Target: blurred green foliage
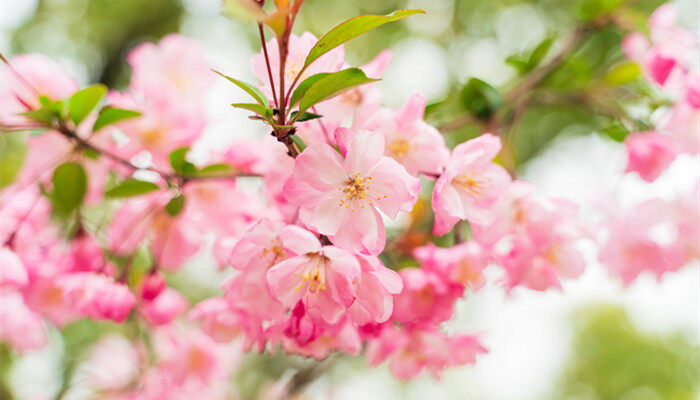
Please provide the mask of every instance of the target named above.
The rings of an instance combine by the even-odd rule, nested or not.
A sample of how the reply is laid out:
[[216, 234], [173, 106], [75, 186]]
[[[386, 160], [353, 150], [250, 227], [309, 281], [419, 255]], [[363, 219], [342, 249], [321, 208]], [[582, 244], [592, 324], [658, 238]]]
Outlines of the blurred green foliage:
[[72, 58], [86, 65], [92, 79], [106, 84], [111, 87], [120, 86], [129, 81], [124, 58], [128, 50], [140, 41], [157, 39], [168, 33], [178, 31], [183, 10], [180, 0], [39, 0], [35, 15], [16, 31], [12, 37], [12, 53], [37, 52], [56, 58]]
[[615, 305], [597, 305], [584, 308], [576, 314], [572, 354], [564, 369], [564, 373], [555, 399], [618, 400], [690, 400], [698, 398], [700, 383], [700, 349], [680, 333], [668, 334], [661, 336], [644, 332], [633, 326], [625, 310]]

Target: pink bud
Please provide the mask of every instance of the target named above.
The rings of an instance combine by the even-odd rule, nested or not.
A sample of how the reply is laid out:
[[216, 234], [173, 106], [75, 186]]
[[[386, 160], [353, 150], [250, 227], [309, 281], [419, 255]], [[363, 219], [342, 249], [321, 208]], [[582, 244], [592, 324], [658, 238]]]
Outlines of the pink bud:
[[160, 272], [155, 271], [155, 272], [148, 274], [144, 279], [143, 284], [141, 290], [141, 297], [145, 300], [150, 301], [156, 298], [164, 289], [166, 285], [165, 280], [163, 276]]
[[625, 140], [628, 153], [628, 159], [627, 172], [637, 172], [646, 182], [652, 182], [662, 174], [679, 153], [679, 147], [674, 137], [650, 131], [631, 135]]

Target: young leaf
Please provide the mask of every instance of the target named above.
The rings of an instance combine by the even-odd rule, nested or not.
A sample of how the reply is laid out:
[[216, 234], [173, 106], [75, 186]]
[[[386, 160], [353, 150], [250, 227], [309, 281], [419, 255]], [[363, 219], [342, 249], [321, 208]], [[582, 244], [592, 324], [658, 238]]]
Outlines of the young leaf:
[[168, 203], [165, 208], [166, 212], [171, 216], [175, 217], [181, 212], [184, 207], [185, 203], [185, 199], [184, 195], [180, 194], [179, 195], [171, 199]]
[[141, 114], [135, 111], [107, 106], [101, 109], [99, 113], [98, 117], [93, 127], [93, 132], [98, 131], [106, 126], [128, 119], [139, 117]]
[[56, 205], [63, 211], [67, 213], [72, 211], [78, 207], [82, 201], [87, 191], [87, 174], [80, 164], [73, 162], [67, 162], [60, 165], [54, 170], [52, 182], [54, 187], [53, 192], [53, 198]]
[[471, 78], [463, 88], [460, 94], [461, 105], [468, 111], [481, 118], [487, 118], [500, 106], [502, 101], [499, 92], [489, 84], [477, 78]]
[[412, 15], [425, 13], [423, 10], [416, 9], [412, 10], [399, 10], [391, 14], [385, 16], [375, 15], [365, 15], [352, 18], [340, 24], [324, 35], [314, 46], [310, 51], [305, 61], [304, 68], [308, 67], [311, 63], [332, 49], [358, 36], [389, 22], [395, 21]]
[[640, 76], [642, 71], [637, 63], [627, 61], [622, 63], [618, 64], [611, 68], [604, 78], [606, 82], [612, 85], [623, 85], [634, 81]]
[[549, 50], [554, 42], [553, 38], [549, 37], [542, 41], [532, 52], [528, 60], [529, 69], [533, 69], [539, 65], [545, 57], [549, 51]]
[[170, 163], [174, 171], [184, 174], [190, 174], [196, 172], [196, 168], [193, 164], [186, 160], [186, 156], [189, 150], [188, 146], [176, 149], [169, 156]]
[[298, 113], [299, 112], [295, 111], [291, 114], [292, 119], [298, 122], [303, 122], [323, 117], [321, 115], [309, 112], [305, 112], [303, 113], [297, 118]]
[[68, 112], [73, 122], [77, 125], [92, 111], [107, 93], [107, 88], [101, 84], [99, 84], [90, 86], [75, 93], [68, 99]]
[[293, 140], [299, 149], [301, 151], [302, 151], [307, 147], [303, 140], [299, 137], [296, 135], [291, 135], [292, 140]]
[[245, 82], [236, 79], [223, 74], [215, 70], [212, 71], [214, 72], [230, 81], [246, 92], [250, 95], [261, 105], [265, 107], [269, 107], [270, 102], [263, 93], [254, 86]]
[[251, 111], [259, 115], [265, 119], [270, 119], [272, 116], [272, 111], [270, 108], [263, 106], [259, 104], [251, 103], [232, 103], [231, 105], [235, 108], [239, 108]]
[[311, 76], [306, 79], [300, 83], [294, 91], [291, 98], [289, 107], [290, 109], [297, 105], [306, 92], [309, 88], [309, 87], [322, 78], [331, 74], [329, 73], [319, 73]]
[[122, 182], [118, 185], [110, 190], [106, 191], [105, 196], [110, 197], [129, 197], [141, 195], [160, 189], [155, 183], [130, 178]]
[[333, 73], [321, 78], [311, 85], [300, 100], [299, 113], [302, 114], [312, 106], [324, 100], [326, 100], [342, 93], [347, 90], [360, 85], [377, 81], [379, 79], [372, 79], [367, 77], [363, 71], [357, 68], [350, 68]]
[[20, 114], [34, 121], [39, 122], [46, 125], [49, 125], [56, 119], [57, 115], [55, 111], [52, 107], [44, 107], [37, 109], [28, 111]]
[[234, 172], [234, 168], [227, 164], [217, 163], [219, 164], [214, 164], [208, 165], [199, 170], [197, 173], [198, 176], [226, 176], [230, 175]]

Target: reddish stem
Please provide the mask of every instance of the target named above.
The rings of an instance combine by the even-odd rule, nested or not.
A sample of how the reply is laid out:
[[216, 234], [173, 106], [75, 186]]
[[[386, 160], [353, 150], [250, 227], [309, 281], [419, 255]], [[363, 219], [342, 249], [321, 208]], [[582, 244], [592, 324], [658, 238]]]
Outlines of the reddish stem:
[[264, 56], [266, 64], [268, 76], [273, 95], [275, 105], [279, 110], [279, 105], [278, 101], [274, 82], [266, 44], [264, 32], [262, 24], [259, 23], [258, 25], [262, 46]]

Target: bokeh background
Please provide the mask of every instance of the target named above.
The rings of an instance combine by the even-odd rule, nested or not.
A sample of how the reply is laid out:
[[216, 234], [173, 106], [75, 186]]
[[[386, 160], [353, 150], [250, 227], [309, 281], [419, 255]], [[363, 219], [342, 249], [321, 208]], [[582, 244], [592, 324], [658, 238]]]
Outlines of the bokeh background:
[[[497, 275], [483, 290], [460, 301], [448, 331], [482, 331], [483, 343], [491, 350], [475, 365], [449, 370], [437, 381], [426, 376], [404, 384], [392, 378], [386, 368], [368, 369], [362, 359], [346, 357], [334, 361], [327, 374], [306, 388], [308, 398], [366, 399], [603, 400], [700, 400], [700, 272], [694, 264], [659, 281], [645, 274], [627, 287], [604, 271], [591, 251], [587, 270], [580, 279], [565, 283], [563, 291], [535, 292], [517, 289], [508, 295], [497, 284]], [[380, 85], [386, 106], [398, 107], [414, 92], [422, 92], [431, 102], [426, 119], [445, 129], [448, 141], [454, 144], [488, 129], [486, 122], [506, 91], [528, 70], [530, 62], [550, 58], [597, 8], [617, 3], [612, 0], [307, 0], [296, 26], [297, 34], [307, 30], [318, 36], [350, 16], [369, 13], [384, 14], [400, 8], [423, 8], [428, 14], [384, 26], [346, 45], [347, 61], [360, 66], [386, 47], [393, 51], [393, 60]], [[615, 123], [628, 94], [611, 88], [635, 72], [625, 69], [619, 45], [622, 34], [619, 29], [602, 29], [586, 37], [520, 116], [506, 127], [512, 140], [513, 165], [519, 176], [534, 183], [544, 194], [570, 198], [581, 204], [584, 211], [606, 201], [631, 202], [650, 197], [673, 197], [692, 188], [700, 174], [698, 157], [680, 156], [663, 177], [652, 184], [622, 173], [625, 161], [620, 140], [627, 128]], [[128, 84], [129, 72], [124, 55], [142, 40], [154, 41], [174, 31], [200, 40], [214, 68], [253, 82], [249, 57], [260, 48], [255, 26], [221, 16], [219, 0], [0, 0], [0, 50], [6, 55], [37, 51], [60, 61], [84, 83], [99, 81], [118, 89]], [[89, 324], [77, 325], [62, 339], [56, 336], [47, 350], [25, 356], [3, 373], [19, 399], [57, 393], [65, 339], [77, 346], [94, 339], [99, 329]], [[216, 84], [208, 99], [210, 125], [198, 152], [241, 138], [266, 134], [262, 128], [226, 105], [244, 98], [228, 84]], [[243, 355], [235, 381], [244, 396], [255, 397], [261, 384], [283, 377], [287, 366], [304, 361], [278, 356]], [[221, 278], [205, 250], [174, 279], [193, 300], [216, 291]], [[683, 25], [697, 34], [700, 28], [700, 1], [678, 0]], [[662, 2], [657, 0], [638, 1], [628, 14], [631, 26], [643, 27], [649, 14]], [[640, 130], [655, 120], [653, 111], [643, 110], [633, 117]], [[0, 154], [5, 158], [22, 151], [3, 138]], [[81, 399], [81, 393], [69, 393], [64, 399]]]

